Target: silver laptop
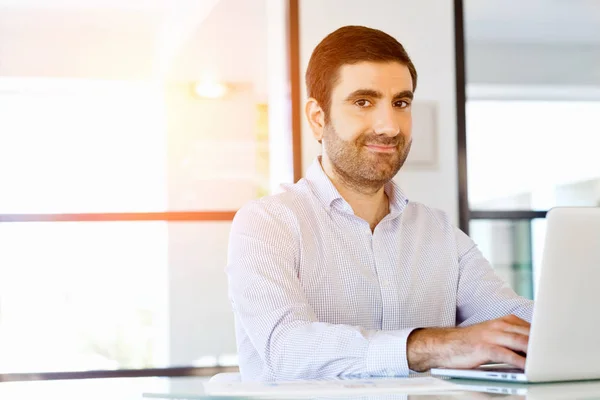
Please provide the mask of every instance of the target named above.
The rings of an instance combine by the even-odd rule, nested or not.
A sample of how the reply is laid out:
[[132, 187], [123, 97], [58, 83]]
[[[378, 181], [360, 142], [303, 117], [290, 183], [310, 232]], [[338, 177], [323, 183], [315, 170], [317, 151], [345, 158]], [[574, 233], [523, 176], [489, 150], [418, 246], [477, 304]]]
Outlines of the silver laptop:
[[596, 399], [600, 398], [600, 381], [581, 381], [559, 382], [540, 384], [530, 383], [503, 382], [479, 380], [460, 379], [452, 382], [457, 384], [459, 389], [471, 392], [479, 392], [503, 395], [519, 396], [528, 400], [541, 399], [550, 400]]
[[547, 215], [547, 229], [528, 347], [525, 371], [506, 365], [487, 365], [474, 369], [448, 369], [436, 368], [431, 370], [432, 375], [449, 377], [519, 382], [541, 382], [600, 379], [600, 207], [578, 208], [558, 207], [550, 210]]

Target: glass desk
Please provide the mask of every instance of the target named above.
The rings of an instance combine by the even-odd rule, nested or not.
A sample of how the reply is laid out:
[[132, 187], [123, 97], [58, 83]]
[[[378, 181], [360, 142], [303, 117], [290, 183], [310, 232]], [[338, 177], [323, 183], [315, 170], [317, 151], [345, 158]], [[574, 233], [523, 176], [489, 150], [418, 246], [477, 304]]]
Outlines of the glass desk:
[[[115, 378], [37, 381], [5, 382], [0, 383], [0, 398], [10, 400], [50, 399], [71, 400], [142, 400], [157, 399], [174, 400], [213, 398], [204, 394], [204, 384], [209, 378], [192, 377], [162, 378], [148, 378]], [[548, 399], [600, 399], [600, 381], [540, 384], [521, 385], [517, 384], [488, 383], [465, 380], [451, 380], [452, 383], [458, 383], [464, 386], [448, 392], [402, 395], [404, 394], [378, 394], [354, 396], [350, 395], [319, 397], [309, 397], [321, 399], [418, 400], [483, 399], [525, 399], [529, 400]], [[232, 399], [232, 397], [221, 397], [221, 399]]]

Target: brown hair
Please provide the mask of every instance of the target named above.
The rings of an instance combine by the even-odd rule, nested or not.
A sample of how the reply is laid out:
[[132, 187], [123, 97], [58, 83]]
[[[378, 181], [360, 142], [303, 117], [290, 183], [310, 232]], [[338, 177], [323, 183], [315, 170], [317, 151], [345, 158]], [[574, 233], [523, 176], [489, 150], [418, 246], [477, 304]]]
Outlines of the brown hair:
[[417, 88], [417, 73], [415, 67], [404, 48], [395, 38], [382, 31], [362, 26], [345, 26], [329, 34], [317, 45], [312, 54], [306, 71], [305, 78], [308, 96], [316, 99], [324, 112], [327, 121], [331, 104], [331, 95], [338, 78], [339, 68], [346, 64], [353, 64], [365, 61], [378, 62], [384, 62], [395, 61], [407, 66], [411, 75], [413, 84], [413, 92]]

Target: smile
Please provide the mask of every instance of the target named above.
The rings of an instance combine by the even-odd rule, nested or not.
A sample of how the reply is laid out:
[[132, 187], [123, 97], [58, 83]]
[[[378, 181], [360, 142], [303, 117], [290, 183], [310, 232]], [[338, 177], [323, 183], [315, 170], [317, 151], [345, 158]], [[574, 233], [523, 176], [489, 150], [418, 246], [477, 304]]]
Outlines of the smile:
[[380, 145], [370, 144], [365, 146], [371, 151], [387, 153], [391, 153], [396, 151], [397, 147], [392, 145], [393, 146]]

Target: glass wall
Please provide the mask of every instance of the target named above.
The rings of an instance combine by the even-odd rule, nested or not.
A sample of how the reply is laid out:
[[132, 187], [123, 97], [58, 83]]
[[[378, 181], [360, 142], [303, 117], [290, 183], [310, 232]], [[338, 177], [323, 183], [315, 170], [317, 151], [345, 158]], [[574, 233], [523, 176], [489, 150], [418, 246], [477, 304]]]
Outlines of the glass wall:
[[219, 0], [187, 2], [126, 0], [81, 2], [0, 1], [0, 267], [0, 373], [162, 368], [188, 366], [237, 365], [233, 318], [227, 296], [225, 269], [230, 220], [242, 204], [271, 192], [271, 171], [277, 171], [278, 177], [291, 176], [292, 162], [271, 163], [273, 151], [280, 160], [287, 160], [273, 143], [282, 143], [291, 149], [290, 131], [270, 129], [268, 80], [276, 75], [268, 60], [285, 67], [289, 57], [284, 46], [274, 47], [267, 35], [269, 24], [285, 28], [286, 15], [267, 10], [267, 0]]
[[597, 117], [600, 113], [600, 101], [528, 100], [469, 100], [466, 111], [468, 131], [467, 143], [468, 149], [468, 175], [470, 208], [478, 210], [545, 210], [557, 206], [600, 206], [600, 159], [597, 152], [600, 147], [600, 122]]
[[536, 1], [525, 4], [515, 1], [488, 1], [464, 0], [466, 89], [467, 97], [466, 111], [468, 198], [471, 220], [469, 228], [473, 237], [501, 275], [505, 277], [520, 294], [530, 297], [535, 296], [535, 288], [541, 265], [545, 231], [545, 212], [555, 206], [600, 206], [600, 164], [598, 156], [600, 124], [597, 116], [600, 111], [600, 75], [596, 72], [600, 57], [600, 4], [592, 2], [558, 2]]

